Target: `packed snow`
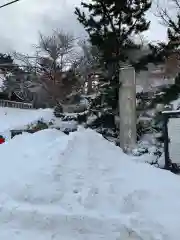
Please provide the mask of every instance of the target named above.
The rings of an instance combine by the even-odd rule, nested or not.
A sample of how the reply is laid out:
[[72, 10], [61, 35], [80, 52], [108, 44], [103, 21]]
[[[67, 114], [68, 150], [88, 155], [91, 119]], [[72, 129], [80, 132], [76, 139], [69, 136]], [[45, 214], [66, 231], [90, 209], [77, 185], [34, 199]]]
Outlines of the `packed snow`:
[[[179, 177], [167, 171], [158, 169], [147, 164], [135, 162], [133, 158], [126, 155], [117, 147], [92, 130], [80, 128], [77, 132], [66, 135], [57, 129], [48, 129], [32, 134], [24, 133], [13, 138], [0, 146], [1, 159], [0, 178], [0, 239], [7, 240], [29, 240], [33, 239], [44, 240], [75, 240], [101, 240], [179, 240], [180, 200], [180, 190]], [[28, 112], [26, 117], [19, 113], [19, 124], [27, 124], [39, 117], [41, 111], [41, 116], [47, 117], [46, 111], [38, 110], [37, 114]], [[5, 123], [1, 120], [0, 129], [9, 129], [15, 123], [9, 119]], [[17, 121], [18, 116], [14, 116]]]

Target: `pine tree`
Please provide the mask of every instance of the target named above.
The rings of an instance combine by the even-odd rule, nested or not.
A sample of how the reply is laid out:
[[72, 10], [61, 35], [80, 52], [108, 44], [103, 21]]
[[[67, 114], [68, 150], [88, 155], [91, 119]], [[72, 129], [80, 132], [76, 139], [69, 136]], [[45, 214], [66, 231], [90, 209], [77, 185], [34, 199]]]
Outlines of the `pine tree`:
[[165, 93], [164, 94], [160, 96], [156, 96], [158, 97], [154, 100], [155, 105], [157, 103], [161, 103], [168, 104], [172, 101], [178, 98], [180, 93], [180, 73], [179, 69], [180, 61], [179, 63], [180, 57], [180, 6], [177, 1], [172, 0], [175, 4], [178, 10], [176, 15], [170, 15], [168, 11], [168, 9], [159, 9], [159, 14], [164, 24], [167, 28], [167, 42], [160, 42], [155, 46], [151, 46], [153, 52], [151, 56], [154, 62], [158, 63], [159, 62], [164, 63], [165, 65], [165, 75], [167, 78], [170, 72], [170, 76], [174, 78], [175, 80], [174, 84], [171, 85], [163, 88], [161, 91]]
[[[154, 62], [165, 62], [175, 68], [175, 64], [178, 62], [173, 60], [179, 60], [180, 58], [180, 8], [179, 1], [175, 0], [171, 0], [168, 2], [172, 2], [172, 7], [174, 5], [177, 11], [177, 15], [173, 14], [173, 16], [170, 12], [170, 10], [165, 8], [161, 7], [158, 8], [159, 14], [159, 16], [163, 24], [167, 29], [167, 41], [165, 42], [160, 42], [155, 46], [151, 45], [151, 46], [153, 53], [151, 57], [151, 59], [152, 57]], [[179, 74], [178, 70], [176, 73]], [[176, 66], [177, 68], [180, 66]]]
[[[80, 8], [76, 8], [75, 13], [77, 15], [78, 21], [82, 24], [89, 35], [90, 41], [92, 45], [97, 47], [102, 54], [102, 60], [103, 66], [105, 65], [108, 75], [100, 88], [100, 94], [98, 95], [98, 99], [93, 100], [92, 106], [95, 106], [97, 111], [97, 105], [95, 102], [100, 102], [100, 106], [98, 108], [105, 114], [111, 116], [117, 113], [119, 78], [118, 80], [120, 66], [127, 64], [131, 64], [138, 68], [147, 63], [147, 60], [143, 60], [141, 65], [135, 51], [139, 50], [140, 46], [139, 44], [135, 42], [134, 38], [149, 28], [150, 22], [146, 20], [145, 14], [150, 9], [152, 1], [150, 0], [93, 0], [90, 2], [82, 2], [83, 12]], [[101, 118], [106, 119], [103, 117], [101, 113]], [[84, 13], [88, 11], [88, 15]]]
[[150, 22], [146, 20], [145, 16], [146, 12], [150, 9], [151, 5], [151, 0], [125, 0], [121, 1], [117, 0], [92, 0], [91, 3], [87, 3], [83, 2], [81, 4], [83, 8], [89, 12], [88, 16], [77, 7], [75, 13], [77, 16], [79, 21], [85, 28], [89, 35], [92, 45], [96, 45], [101, 51], [103, 53], [104, 59], [103, 59], [109, 67], [112, 67], [112, 63], [116, 63], [115, 66], [116, 67], [120, 60], [122, 62], [132, 61], [129, 58], [129, 52], [134, 48], [138, 47], [133, 40], [132, 37], [145, 31], [149, 28]]
[[151, 5], [151, 0], [125, 0], [121, 1], [117, 0], [94, 0], [90, 3], [82, 2], [81, 4], [83, 8], [89, 12], [88, 16], [78, 8], [76, 8], [75, 13], [80, 23], [82, 24], [89, 35], [91, 43], [99, 49], [103, 56], [102, 60], [105, 64], [108, 70], [110, 78], [110, 83], [109, 90], [106, 95], [108, 96], [111, 95], [110, 99], [116, 100], [112, 104], [116, 106], [118, 97], [117, 90], [119, 86], [118, 80], [118, 76], [120, 64], [127, 63], [133, 63], [137, 62], [132, 53], [132, 51], [139, 48], [139, 44], [136, 44], [133, 37], [145, 31], [149, 28], [150, 22], [146, 20], [145, 16], [146, 12], [150, 9]]

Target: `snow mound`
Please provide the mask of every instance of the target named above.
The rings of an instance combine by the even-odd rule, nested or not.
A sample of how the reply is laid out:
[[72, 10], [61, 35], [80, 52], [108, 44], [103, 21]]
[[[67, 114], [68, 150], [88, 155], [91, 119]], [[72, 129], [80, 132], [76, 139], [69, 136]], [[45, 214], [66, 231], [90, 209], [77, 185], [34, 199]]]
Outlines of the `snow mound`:
[[179, 239], [180, 194], [179, 177], [169, 172], [158, 169], [149, 165], [135, 162], [118, 148], [98, 134], [91, 130], [80, 129], [76, 132], [66, 135], [57, 130], [48, 129], [34, 134], [25, 134], [16, 137], [5, 144], [0, 145], [1, 158], [0, 179], [0, 207], [1, 211], [0, 218], [0, 238], [4, 240], [29, 240], [33, 238], [43, 240], [57, 239], [70, 240], [97, 240], [101, 239], [106, 240], [175, 240]]

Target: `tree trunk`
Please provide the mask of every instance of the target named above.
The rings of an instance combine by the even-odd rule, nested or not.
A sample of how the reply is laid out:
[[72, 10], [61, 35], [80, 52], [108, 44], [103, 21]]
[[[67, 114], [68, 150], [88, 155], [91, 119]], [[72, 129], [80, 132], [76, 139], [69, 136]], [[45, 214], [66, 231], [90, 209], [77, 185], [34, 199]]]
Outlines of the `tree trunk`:
[[88, 82], [87, 90], [87, 94], [91, 94], [93, 92], [92, 81], [92, 76], [88, 76], [88, 80], [87, 84]]

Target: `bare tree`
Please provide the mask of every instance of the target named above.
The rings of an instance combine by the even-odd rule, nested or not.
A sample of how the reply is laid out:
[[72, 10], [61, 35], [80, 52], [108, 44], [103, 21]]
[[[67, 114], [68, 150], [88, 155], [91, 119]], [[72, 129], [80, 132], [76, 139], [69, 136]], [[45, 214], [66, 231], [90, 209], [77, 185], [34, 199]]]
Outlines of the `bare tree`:
[[78, 68], [81, 76], [83, 77], [85, 85], [86, 83], [87, 85], [87, 93], [89, 94], [93, 92], [93, 81], [96, 74], [102, 70], [102, 63], [100, 62], [101, 58], [101, 54], [99, 50], [98, 50], [96, 46], [92, 46], [88, 41], [84, 40], [79, 42], [79, 45], [81, 49], [81, 55], [79, 59], [79, 64]]
[[37, 48], [42, 54], [50, 60], [52, 65], [51, 67], [54, 69], [58, 67], [61, 71], [70, 66], [72, 62], [73, 53], [74, 53], [75, 42], [75, 38], [71, 35], [60, 30], [55, 30], [57, 31], [53, 31], [53, 33], [51, 36], [47, 36], [43, 35], [40, 32], [40, 37], [39, 44]]
[[[78, 80], [75, 75], [75, 71], [73, 71], [75, 65], [73, 64], [76, 62], [75, 55], [75, 40], [73, 36], [69, 34], [59, 30], [53, 32], [52, 36], [45, 36], [41, 34], [40, 35], [39, 45], [37, 47], [38, 53], [39, 51], [38, 63], [41, 77], [40, 78], [41, 82], [43, 86], [54, 98], [58, 102], [64, 103], [67, 95], [69, 95], [74, 89], [79, 88], [79, 84]], [[73, 65], [73, 70], [72, 68]]]
[[53, 31], [53, 34], [49, 36], [45, 36], [40, 33], [39, 43], [36, 47], [36, 55], [31, 57], [26, 55], [20, 54], [15, 53], [15, 58], [21, 62], [25, 67], [27, 72], [29, 72], [29, 79], [31, 83], [31, 87], [34, 86], [43, 88], [52, 100], [57, 104], [64, 104], [68, 95], [72, 93], [72, 91], [76, 91], [80, 89], [81, 85], [77, 78], [75, 69], [77, 64], [76, 65], [75, 43], [75, 39], [70, 34], [59, 31]]
[[157, 10], [155, 14], [160, 20], [160, 23], [167, 28], [167, 31], [168, 43], [161, 43], [160, 46], [164, 51], [165, 59], [165, 71], [166, 75], [172, 76], [174, 75], [175, 76], [178, 72], [179, 74], [180, 62], [180, 53], [179, 49], [180, 43], [180, 0], [171, 0], [167, 1], [163, 0], [165, 1], [163, 3], [159, 1], [157, 3]]

